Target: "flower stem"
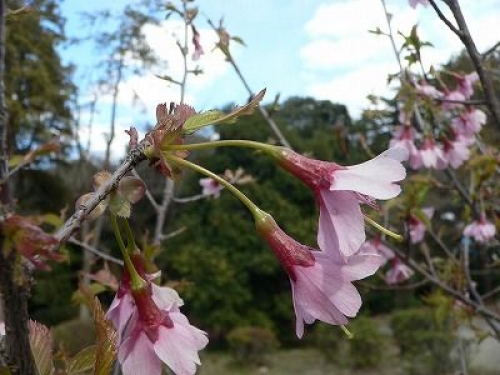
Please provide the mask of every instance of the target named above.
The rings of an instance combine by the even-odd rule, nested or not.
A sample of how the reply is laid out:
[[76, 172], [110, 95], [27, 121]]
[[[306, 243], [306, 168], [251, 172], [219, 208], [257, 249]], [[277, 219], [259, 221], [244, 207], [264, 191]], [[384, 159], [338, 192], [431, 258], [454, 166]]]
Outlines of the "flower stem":
[[383, 233], [395, 239], [400, 242], [403, 241], [403, 236], [396, 233], [395, 233], [379, 224], [370, 218], [368, 216], [364, 215], [364, 219], [370, 224]]
[[134, 291], [145, 287], [147, 283], [138, 273], [135, 268], [131, 260], [128, 252], [125, 246], [120, 230], [117, 220], [116, 215], [110, 213], [112, 227], [120, 249], [125, 265], [126, 269], [130, 276], [131, 283], [131, 287]]
[[209, 177], [217, 181], [226, 188], [232, 193], [245, 205], [255, 218], [260, 217], [262, 211], [244, 194], [238, 189], [230, 183], [214, 173], [200, 166], [189, 161], [176, 156], [171, 154], [165, 154], [166, 158], [179, 165], [189, 168]]
[[219, 141], [215, 141], [199, 143], [192, 144], [174, 145], [168, 145], [163, 147], [163, 150], [197, 150], [231, 146], [234, 147], [242, 147], [251, 148], [271, 154], [275, 153], [279, 151], [281, 147], [271, 145], [264, 143], [247, 140], [223, 140]]
[[128, 219], [124, 218], [123, 221], [124, 222], [127, 239], [127, 249], [128, 253], [133, 253], [136, 249], [136, 245], [134, 236], [131, 228]]

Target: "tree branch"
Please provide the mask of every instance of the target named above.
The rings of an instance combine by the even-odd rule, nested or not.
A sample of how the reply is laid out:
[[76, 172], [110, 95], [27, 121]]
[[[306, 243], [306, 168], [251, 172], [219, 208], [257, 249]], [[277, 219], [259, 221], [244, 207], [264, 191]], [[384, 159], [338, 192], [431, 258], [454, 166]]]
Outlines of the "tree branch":
[[144, 147], [141, 143], [139, 147], [129, 152], [124, 161], [115, 171], [110, 179], [106, 180], [99, 188], [92, 197], [79, 207], [76, 211], [55, 234], [54, 236], [62, 243], [68, 240], [71, 235], [78, 229], [87, 216], [98, 204], [104, 200], [113, 188], [115, 188], [121, 179], [138, 164], [146, 159], [146, 157], [143, 152]]
[[[493, 118], [496, 122], [496, 126], [500, 128], [500, 103], [496, 95], [494, 86], [490, 76], [487, 72], [482, 63], [482, 57], [478, 50], [470, 33], [463, 15], [459, 4], [457, 0], [448, 0], [446, 2], [452, 13], [458, 26], [458, 30], [451, 30], [459, 37], [466, 49], [477, 72], [487, 101], [487, 105]], [[436, 9], [435, 2], [434, 0], [430, 0], [431, 5]], [[438, 16], [442, 19], [437, 10]]]

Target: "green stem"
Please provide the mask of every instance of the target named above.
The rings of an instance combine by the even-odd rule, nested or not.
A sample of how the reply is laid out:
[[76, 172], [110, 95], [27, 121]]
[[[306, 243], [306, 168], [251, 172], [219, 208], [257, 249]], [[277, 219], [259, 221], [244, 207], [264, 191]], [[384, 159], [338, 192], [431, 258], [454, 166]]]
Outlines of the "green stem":
[[131, 287], [134, 291], [145, 287], [147, 283], [138, 273], [133, 264], [131, 260], [128, 252], [125, 246], [120, 230], [117, 220], [116, 215], [110, 213], [111, 221], [115, 236], [117, 240], [126, 268], [129, 273], [131, 282]]
[[226, 188], [238, 198], [249, 210], [255, 218], [260, 218], [262, 211], [244, 194], [230, 183], [214, 173], [200, 166], [189, 161], [176, 156], [171, 154], [165, 154], [165, 157], [170, 160], [179, 165], [187, 167], [211, 178], [217, 181]]
[[222, 140], [220, 141], [215, 141], [192, 144], [174, 145], [170, 145], [164, 146], [163, 150], [198, 150], [214, 148], [219, 147], [228, 147], [226, 146], [252, 148], [266, 153], [272, 155], [279, 152], [282, 147], [270, 145], [265, 143], [258, 142], [247, 140]]
[[403, 241], [403, 236], [395, 233], [379, 224], [372, 219], [365, 215], [364, 214], [364, 219], [370, 224], [383, 233], [393, 238], [398, 241]]
[[136, 249], [136, 245], [134, 236], [131, 228], [128, 219], [124, 218], [123, 221], [125, 226], [125, 230], [127, 238], [127, 249], [129, 253], [133, 253]]

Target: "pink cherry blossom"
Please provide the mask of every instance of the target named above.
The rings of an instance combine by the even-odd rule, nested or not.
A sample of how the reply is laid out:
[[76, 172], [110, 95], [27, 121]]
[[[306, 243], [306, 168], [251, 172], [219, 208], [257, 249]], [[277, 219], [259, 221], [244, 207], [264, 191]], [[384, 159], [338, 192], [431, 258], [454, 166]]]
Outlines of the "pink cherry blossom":
[[402, 262], [400, 258], [396, 257], [391, 260], [391, 268], [387, 272], [385, 278], [387, 284], [392, 285], [408, 280], [414, 273], [412, 269]]
[[430, 4], [428, 0], [409, 0], [409, 2], [410, 6], [414, 9], [416, 8], [418, 4], [420, 4], [425, 7]]
[[[118, 337], [118, 342], [121, 342], [122, 333], [130, 319], [137, 309], [135, 302], [132, 295], [129, 273], [125, 270], [123, 274], [120, 286], [106, 314], [107, 319], [111, 321], [117, 331]], [[175, 290], [167, 287], [161, 287], [151, 282], [152, 297], [156, 304], [164, 308], [169, 308], [173, 305], [182, 306], [183, 302]], [[134, 264], [141, 277], [148, 281], [152, 281], [159, 276], [159, 273], [151, 274], [146, 274], [144, 270], [142, 259], [135, 253], [132, 257]]]
[[467, 137], [471, 137], [480, 132], [481, 128], [486, 122], [486, 114], [481, 110], [468, 107], [461, 113], [459, 117], [452, 119], [451, 123], [452, 127], [456, 133], [461, 134]]
[[206, 333], [191, 325], [186, 317], [181, 313], [175, 300], [170, 301], [167, 305], [157, 304], [153, 297], [153, 293], [150, 282], [145, 288], [131, 291], [137, 308], [132, 315], [123, 335], [123, 340], [119, 347], [118, 358], [124, 375], [146, 374], [155, 375], [162, 375], [162, 361], [177, 375], [191, 375], [196, 373], [196, 366], [201, 363], [197, 352], [204, 348], [208, 342]]
[[465, 161], [469, 159], [470, 155], [470, 151], [467, 143], [462, 138], [458, 138], [452, 141], [447, 139], [443, 139], [443, 155], [447, 162], [451, 167], [456, 169], [462, 165]]
[[373, 159], [357, 165], [344, 167], [334, 163], [310, 159], [287, 149], [283, 148], [278, 159], [282, 167], [299, 178], [314, 191], [320, 210], [318, 237], [318, 244], [321, 250], [328, 252], [334, 257], [341, 256], [347, 257], [357, 252], [365, 240], [363, 213], [360, 208], [360, 203], [369, 203], [374, 199], [390, 199], [398, 195], [402, 189], [395, 183], [405, 178], [406, 172], [400, 161], [407, 160], [408, 152], [403, 148], [392, 148], [384, 152]]
[[199, 180], [199, 182], [202, 187], [202, 195], [207, 196], [212, 196], [216, 198], [220, 197], [220, 191], [223, 190], [223, 186], [217, 181], [211, 178], [203, 178]]
[[375, 273], [380, 266], [382, 259], [378, 254], [357, 254], [352, 256], [345, 262], [338, 262], [323, 251], [318, 251], [299, 243], [282, 231], [269, 214], [265, 219], [257, 223], [257, 228], [262, 237], [266, 240], [290, 278], [296, 319], [296, 334], [300, 339], [304, 334], [304, 323], [311, 324], [317, 319], [333, 325], [343, 325], [348, 323], [347, 317], [355, 317], [362, 303], [361, 298], [352, 281], [362, 279]]
[[458, 89], [463, 95], [466, 99], [470, 99], [470, 98], [473, 94], [474, 91], [473, 86], [475, 82], [479, 80], [479, 77], [477, 72], [473, 72], [471, 73], [463, 76], [461, 75], [457, 75], [456, 78], [458, 82]]
[[387, 246], [382, 242], [380, 237], [376, 237], [366, 242], [360, 248], [359, 254], [377, 254], [381, 256], [383, 260], [381, 266], [385, 265], [387, 261], [395, 257], [394, 251]]
[[0, 337], [3, 336], [7, 335], [6, 334], [5, 329], [5, 323], [2, 321], [0, 321]]
[[393, 137], [390, 141], [390, 148], [404, 148], [409, 152], [410, 158], [414, 155], [418, 153], [418, 151], [414, 143], [416, 133], [413, 127], [406, 125], [401, 126], [396, 126]]
[[444, 96], [444, 93], [440, 91], [433, 86], [424, 81], [423, 80], [420, 84], [416, 83], [415, 87], [418, 93], [422, 94], [424, 96], [431, 98], [436, 99], [440, 98]]
[[446, 167], [447, 163], [442, 150], [440, 146], [435, 143], [433, 139], [429, 138], [426, 138], [423, 143], [420, 150], [419, 150], [422, 166], [427, 167], [425, 168], [443, 169]]
[[[409, 228], [410, 240], [412, 244], [416, 244], [422, 241], [424, 237], [426, 229], [426, 225], [414, 215], [410, 215], [408, 222]], [[428, 207], [421, 210], [426, 216], [430, 220], [434, 213], [434, 208]]]
[[488, 242], [489, 240], [493, 239], [496, 233], [496, 228], [494, 224], [490, 221], [486, 219], [485, 213], [480, 214], [480, 219], [466, 226], [463, 232], [464, 236], [473, 237], [477, 242], [482, 243]]
[[443, 101], [442, 105], [441, 106], [443, 110], [449, 110], [463, 106], [463, 103], [466, 99], [464, 95], [461, 91], [457, 90], [452, 90], [454, 91], [447, 91], [443, 99], [447, 100], [449, 101]]

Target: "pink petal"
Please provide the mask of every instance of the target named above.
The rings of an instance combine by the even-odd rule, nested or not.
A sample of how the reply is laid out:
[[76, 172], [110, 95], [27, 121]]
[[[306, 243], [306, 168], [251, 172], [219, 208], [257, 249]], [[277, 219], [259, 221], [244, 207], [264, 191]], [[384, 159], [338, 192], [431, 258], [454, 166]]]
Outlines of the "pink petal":
[[400, 186], [393, 183], [401, 180], [405, 178], [406, 174], [405, 170], [400, 161], [408, 159], [408, 151], [403, 148], [391, 148], [369, 161], [342, 169], [336, 170], [333, 174], [334, 179], [330, 189], [335, 191], [342, 190], [349, 190], [358, 192], [362, 194], [370, 196], [377, 199], [388, 199], [393, 198], [399, 194], [401, 190]]
[[155, 354], [153, 350], [153, 346], [145, 333], [142, 331], [137, 335], [131, 335], [120, 346], [119, 360], [121, 364], [123, 375], [135, 375], [140, 374], [157, 375], [161, 375], [161, 362]]
[[158, 330], [158, 339], [154, 345], [154, 351], [163, 362], [177, 375], [191, 375], [196, 373], [196, 365], [200, 365], [200, 360], [198, 354], [198, 350], [202, 349], [208, 342], [208, 340], [203, 332], [190, 325], [186, 318], [181, 317], [182, 313], [171, 313], [170, 316], [174, 324], [174, 328], [168, 328], [164, 326], [160, 326]]
[[152, 290], [152, 297], [159, 309], [164, 310], [171, 310], [173, 306], [179, 307], [185, 304], [176, 291], [171, 288], [167, 287], [161, 287], [153, 283], [151, 284]]
[[364, 255], [354, 255], [349, 258], [347, 264], [342, 266], [341, 269], [342, 275], [352, 281], [362, 279], [372, 275], [378, 270], [384, 261], [384, 258], [379, 255], [373, 254], [366, 254]]
[[364, 223], [363, 215], [360, 208], [359, 202], [355, 194], [349, 191], [334, 191], [320, 190], [320, 214], [318, 236], [317, 240], [320, 249], [326, 252], [338, 260], [340, 254], [344, 256], [349, 256], [357, 252], [365, 240]]

